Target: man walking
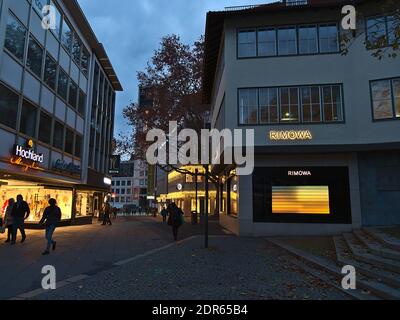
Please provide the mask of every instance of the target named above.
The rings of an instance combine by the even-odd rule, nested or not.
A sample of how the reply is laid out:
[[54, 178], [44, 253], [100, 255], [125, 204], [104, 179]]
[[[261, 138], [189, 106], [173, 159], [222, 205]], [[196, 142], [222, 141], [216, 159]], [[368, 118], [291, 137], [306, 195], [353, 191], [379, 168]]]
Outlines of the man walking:
[[45, 224], [46, 228], [45, 237], [47, 240], [47, 246], [46, 250], [41, 255], [46, 255], [50, 254], [50, 249], [52, 246], [53, 252], [56, 248], [56, 241], [53, 240], [53, 235], [57, 226], [61, 220], [61, 216], [62, 216], [60, 208], [58, 207], [55, 199], [49, 199], [49, 206], [45, 210], [42, 218], [40, 222], [41, 225]]
[[24, 221], [28, 218], [30, 214], [30, 210], [28, 204], [23, 200], [23, 196], [22, 195], [18, 195], [17, 197], [17, 201], [14, 206], [11, 215], [13, 219], [13, 231], [11, 244], [15, 246], [17, 235], [18, 228], [20, 230], [22, 238], [21, 243], [25, 242], [26, 238], [26, 236], [24, 226]]

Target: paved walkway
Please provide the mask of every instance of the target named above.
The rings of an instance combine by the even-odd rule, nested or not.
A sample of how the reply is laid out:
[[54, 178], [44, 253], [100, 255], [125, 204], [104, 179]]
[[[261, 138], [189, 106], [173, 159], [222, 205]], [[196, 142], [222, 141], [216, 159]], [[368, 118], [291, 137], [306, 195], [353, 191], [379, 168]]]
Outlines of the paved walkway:
[[[201, 232], [200, 226], [185, 225], [182, 229], [181, 238], [187, 239], [176, 244], [171, 241], [171, 230], [156, 219], [152, 218], [120, 218], [113, 227], [103, 227], [96, 225], [58, 229], [56, 235], [59, 245], [55, 253], [47, 257], [40, 256], [44, 246], [43, 231], [30, 231], [27, 243], [13, 247], [0, 243], [0, 299], [11, 298], [41, 287], [41, 268], [46, 264], [55, 265], [57, 272], [57, 282], [79, 275], [84, 274], [87, 278], [39, 295], [35, 294], [30, 298], [39, 299], [229, 299], [347, 299], [347, 296], [299, 270], [292, 262], [292, 258], [279, 249], [261, 239], [241, 238], [226, 235], [215, 222], [211, 223], [210, 234], [214, 235], [210, 240], [211, 249], [203, 250], [203, 238], [198, 236]], [[3, 235], [0, 239], [3, 243]]]

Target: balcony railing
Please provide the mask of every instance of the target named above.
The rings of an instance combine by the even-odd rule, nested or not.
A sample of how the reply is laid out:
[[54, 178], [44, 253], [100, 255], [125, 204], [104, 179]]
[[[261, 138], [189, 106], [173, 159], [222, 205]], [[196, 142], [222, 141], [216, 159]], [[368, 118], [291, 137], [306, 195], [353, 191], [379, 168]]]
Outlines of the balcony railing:
[[[272, 3], [276, 4], [281, 3], [286, 5], [287, 6], [296, 6], [307, 5], [309, 1], [307, 0], [279, 0], [281, 1], [277, 1], [267, 4], [272, 4]], [[256, 7], [262, 6], [261, 4], [259, 5], [251, 5], [235, 6], [225, 7], [225, 11], [237, 11], [251, 9], [258, 8]]]

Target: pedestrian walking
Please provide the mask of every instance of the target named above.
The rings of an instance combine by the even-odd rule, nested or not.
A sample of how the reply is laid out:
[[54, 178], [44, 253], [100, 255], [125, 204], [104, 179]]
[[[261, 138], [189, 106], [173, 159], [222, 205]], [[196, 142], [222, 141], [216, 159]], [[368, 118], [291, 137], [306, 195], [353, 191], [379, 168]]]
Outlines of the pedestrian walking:
[[30, 209], [27, 203], [23, 200], [23, 196], [18, 194], [17, 199], [17, 200], [13, 207], [11, 214], [13, 221], [13, 230], [11, 242], [12, 245], [15, 245], [17, 236], [17, 232], [19, 229], [22, 237], [21, 242], [21, 243], [25, 242], [26, 238], [26, 235], [24, 226], [25, 220], [29, 217], [30, 213]]
[[118, 211], [116, 207], [113, 207], [112, 212], [113, 212], [114, 220], [116, 220], [117, 219]]
[[174, 240], [177, 241], [178, 239], [178, 232], [179, 228], [183, 225], [184, 220], [183, 216], [184, 216], [183, 212], [180, 208], [179, 209], [175, 203], [173, 203], [169, 205], [168, 210], [169, 216], [168, 221], [168, 225], [172, 226]]
[[13, 221], [12, 212], [15, 202], [16, 201], [12, 198], [8, 200], [8, 205], [5, 212], [4, 219], [4, 228], [8, 229], [7, 230], [7, 240], [4, 242], [6, 243], [10, 243], [11, 241], [12, 236], [13, 232]]
[[47, 245], [46, 250], [41, 255], [46, 255], [50, 254], [50, 247], [54, 251], [56, 247], [57, 242], [53, 240], [53, 236], [58, 224], [60, 223], [62, 214], [60, 209], [57, 205], [56, 199], [51, 199], [48, 201], [49, 205], [45, 210], [42, 218], [40, 222], [41, 225], [45, 225], [45, 237], [47, 241]]
[[163, 219], [164, 224], [167, 220], [168, 214], [168, 209], [167, 211], [166, 207], [163, 206], [163, 207], [160, 213]]
[[104, 204], [103, 209], [103, 221], [102, 225], [107, 225], [108, 223], [111, 227], [112, 224], [111, 219], [111, 207], [108, 201], [107, 200]]

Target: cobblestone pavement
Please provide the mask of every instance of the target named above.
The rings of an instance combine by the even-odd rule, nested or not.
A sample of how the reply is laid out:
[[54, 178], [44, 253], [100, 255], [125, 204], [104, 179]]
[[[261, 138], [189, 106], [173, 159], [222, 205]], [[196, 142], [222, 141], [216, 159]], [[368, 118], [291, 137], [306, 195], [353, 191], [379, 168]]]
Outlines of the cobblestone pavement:
[[284, 252], [261, 239], [240, 238], [229, 236], [221, 237], [212, 237], [210, 241], [210, 249], [203, 249], [203, 239], [198, 237], [190, 239], [166, 249], [134, 261], [123, 266], [107, 270], [87, 279], [55, 291], [40, 295], [35, 299], [87, 299], [91, 300], [106, 299], [116, 300], [120, 299], [129, 300], [134, 299], [145, 300], [150, 299], [169, 300], [184, 299], [194, 300], [227, 299], [231, 300], [272, 299], [336, 299], [349, 299], [344, 293], [330, 287], [311, 276], [302, 272], [291, 263], [292, 258], [287, 256]]
[[[146, 217], [123, 217], [116, 220], [115, 224], [111, 227], [100, 226], [96, 220], [93, 225], [58, 228], [54, 236], [57, 241], [57, 250], [49, 256], [43, 257], [41, 254], [45, 247], [44, 230], [27, 230], [27, 241], [23, 244], [17, 243], [16, 247], [4, 243], [6, 236], [0, 234], [0, 299], [7, 299], [40, 288], [42, 277], [41, 270], [44, 265], [52, 265], [56, 267], [57, 273], [57, 282], [81, 274], [93, 275], [103, 270], [111, 268], [113, 263], [144, 253], [150, 250], [164, 246], [172, 242], [172, 232], [168, 226], [162, 223], [157, 219]], [[181, 230], [180, 237], [184, 238], [192, 235], [201, 233], [201, 227], [186, 224]], [[211, 234], [224, 234], [214, 221], [210, 227]]]

